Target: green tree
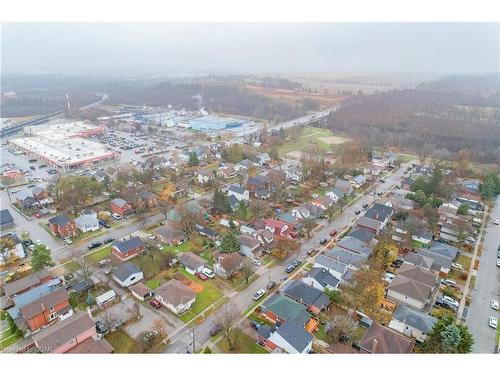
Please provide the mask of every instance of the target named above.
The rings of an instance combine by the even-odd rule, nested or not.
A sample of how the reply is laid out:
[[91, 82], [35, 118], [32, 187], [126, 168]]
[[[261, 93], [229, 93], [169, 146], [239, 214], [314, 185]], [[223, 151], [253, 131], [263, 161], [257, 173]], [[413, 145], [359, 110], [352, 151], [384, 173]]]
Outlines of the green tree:
[[342, 294], [340, 290], [335, 290], [325, 289], [324, 292], [328, 297], [330, 301], [330, 303], [333, 303], [338, 305], [342, 305], [344, 302], [344, 300]]
[[465, 204], [461, 204], [457, 211], [457, 214], [462, 215], [467, 215], [470, 207], [468, 204], [464, 203]]
[[69, 302], [72, 308], [75, 309], [77, 306], [77, 293], [73, 291], [74, 292], [70, 292], [69, 297]]
[[49, 266], [54, 266], [51, 255], [50, 256], [50, 251], [45, 245], [41, 244], [35, 246], [32, 253], [31, 262], [32, 271], [36, 272], [41, 270]]
[[237, 236], [235, 231], [229, 231], [222, 239], [220, 247], [221, 252], [226, 253], [230, 253], [234, 252], [239, 251], [240, 247], [240, 244]]
[[198, 157], [196, 153], [195, 152], [191, 152], [189, 155], [189, 160], [188, 162], [189, 166], [198, 166], [200, 162]]
[[103, 190], [103, 185], [94, 179], [84, 176], [67, 175], [60, 178], [54, 187], [56, 199], [60, 207], [65, 209], [69, 208], [75, 213], [92, 202], [92, 198], [100, 194]]
[[467, 326], [461, 324], [457, 324], [454, 316], [444, 316], [437, 321], [432, 330], [428, 335], [428, 338], [422, 346], [422, 352], [427, 353], [470, 353], [474, 342], [473, 337]]
[[413, 200], [420, 206], [423, 207], [427, 202], [427, 198], [423, 190], [419, 190], [415, 192], [413, 196]]
[[93, 306], [91, 305], [95, 304], [95, 298], [91, 292], [89, 292], [86, 299], [86, 304], [89, 306]]
[[399, 250], [397, 245], [394, 241], [390, 240], [381, 240], [375, 245], [372, 256], [372, 265], [384, 271], [396, 258], [398, 254], [398, 250]]
[[250, 212], [248, 208], [243, 201], [240, 201], [237, 208], [236, 213], [237, 217], [241, 219], [241, 220], [248, 221], [250, 218]]
[[485, 175], [484, 182], [480, 186], [481, 195], [483, 199], [487, 200], [491, 200], [500, 194], [500, 178], [497, 173], [493, 172], [489, 172], [489, 173]]
[[278, 160], [279, 159], [279, 155], [278, 150], [276, 146], [274, 146], [270, 149], [269, 154], [270, 158], [274, 160]]

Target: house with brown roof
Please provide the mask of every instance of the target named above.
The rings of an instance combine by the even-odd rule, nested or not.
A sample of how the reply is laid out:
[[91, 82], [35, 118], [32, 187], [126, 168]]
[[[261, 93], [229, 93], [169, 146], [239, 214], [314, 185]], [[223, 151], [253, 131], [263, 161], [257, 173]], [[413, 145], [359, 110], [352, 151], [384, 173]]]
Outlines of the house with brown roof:
[[155, 229], [155, 235], [162, 241], [171, 246], [179, 245], [187, 241], [187, 237], [184, 232], [177, 228], [169, 224], [165, 224], [164, 226], [159, 227]]
[[63, 215], [60, 215], [49, 219], [48, 223], [51, 231], [54, 236], [58, 236], [62, 238], [77, 236], [77, 227], [75, 221]]
[[392, 301], [398, 303], [403, 303], [414, 307], [421, 310], [427, 305], [428, 306], [432, 305], [432, 300], [434, 297], [434, 293], [438, 286], [438, 278], [434, 273], [421, 267], [405, 263], [406, 264], [402, 264], [397, 275], [390, 284], [387, 291], [387, 298]]
[[69, 295], [65, 288], [57, 288], [51, 292], [25, 305], [20, 308], [20, 313], [26, 322], [28, 327], [32, 332], [44, 327], [57, 319], [61, 315], [68, 313], [71, 309], [69, 302]]
[[237, 252], [222, 254], [218, 259], [214, 266], [214, 272], [218, 275], [225, 278], [230, 278], [235, 273], [240, 270], [241, 270], [244, 264], [245, 258]]
[[240, 254], [247, 257], [252, 258], [259, 255], [261, 251], [261, 244], [259, 240], [253, 237], [246, 235], [239, 235], [238, 239], [240, 243]]
[[184, 252], [179, 257], [179, 261], [185, 268], [187, 272], [194, 275], [195, 273], [200, 272], [208, 265], [208, 262], [204, 259], [197, 255], [192, 252]]
[[135, 297], [141, 301], [144, 301], [152, 296], [152, 291], [148, 286], [141, 282], [139, 282], [133, 285], [132, 285], [128, 288], [134, 297]]
[[91, 318], [89, 314], [84, 312], [77, 312], [71, 317], [33, 335], [33, 340], [37, 348], [44, 353], [85, 353], [98, 354], [111, 353], [113, 350], [112, 346], [104, 339], [98, 340], [95, 323]]
[[44, 269], [35, 273], [14, 281], [4, 284], [4, 291], [7, 297], [11, 298], [21, 294], [30, 290], [52, 279], [52, 275], [48, 271]]
[[359, 344], [362, 352], [374, 354], [407, 354], [412, 353], [415, 345], [415, 341], [391, 329], [374, 322], [365, 333]]
[[183, 314], [189, 310], [194, 302], [196, 296], [193, 290], [179, 281], [174, 279], [171, 279], [153, 291], [156, 300], [157, 300], [171, 311], [179, 315]]

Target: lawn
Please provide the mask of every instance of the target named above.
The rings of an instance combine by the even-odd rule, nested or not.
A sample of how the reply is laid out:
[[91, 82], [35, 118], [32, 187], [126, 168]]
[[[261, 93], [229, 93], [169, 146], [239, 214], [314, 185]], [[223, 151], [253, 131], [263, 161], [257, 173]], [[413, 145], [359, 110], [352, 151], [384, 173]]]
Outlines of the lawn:
[[411, 242], [411, 246], [414, 248], [418, 249], [423, 248], [425, 248], [425, 245], [422, 243], [418, 241], [412, 240]]
[[196, 295], [196, 299], [194, 304], [192, 306], [191, 310], [186, 313], [179, 318], [185, 322], [189, 321], [204, 310], [222, 297], [223, 295], [213, 280], [209, 280], [203, 281], [190, 274], [183, 269], [181, 271], [184, 275], [198, 283], [202, 283], [204, 287], [203, 291]]
[[457, 259], [456, 263], [460, 264], [465, 268], [463, 269], [468, 271], [470, 268], [471, 263], [472, 259], [471, 257], [468, 257], [464, 255], [460, 254], [457, 258]]
[[192, 243], [191, 245], [190, 241], [187, 241], [180, 245], [175, 246], [171, 246], [167, 245], [163, 246], [162, 251], [166, 252], [170, 252], [174, 254], [176, 254], [180, 252], [184, 252], [191, 251], [193, 248]]
[[139, 353], [139, 349], [136, 342], [128, 335], [120, 329], [109, 334], [105, 337], [108, 342], [113, 346], [115, 353]]
[[360, 341], [367, 330], [368, 329], [360, 325], [358, 325], [355, 330], [354, 336], [353, 339], [356, 343]]
[[143, 271], [145, 279], [151, 279], [167, 269], [168, 266], [167, 261], [168, 256], [164, 253], [156, 250], [150, 250], [145, 254], [137, 256], [129, 261], [135, 264]]
[[237, 347], [234, 351], [230, 351], [228, 347], [227, 342], [223, 337], [217, 346], [226, 353], [235, 353], [258, 354], [265, 354], [269, 352], [257, 344], [256, 340], [251, 337], [240, 330], [238, 333]]
[[8, 347], [14, 344], [22, 339], [22, 336], [15, 334], [9, 334], [4, 337], [3, 333], [2, 335], [2, 339], [0, 342], [0, 349], [3, 349]]
[[249, 278], [247, 284], [245, 281], [243, 274], [239, 273], [234, 277], [227, 281], [229, 283], [231, 288], [237, 291], [240, 291], [245, 289], [255, 281], [258, 277], [258, 275], [254, 273]]
[[111, 245], [102, 248], [94, 252], [87, 255], [86, 256], [88, 261], [92, 263], [93, 264], [97, 264], [102, 260], [110, 256], [111, 254]]
[[330, 145], [318, 138], [325, 137], [330, 137], [335, 136], [331, 130], [327, 129], [318, 128], [312, 127], [306, 127], [301, 129], [301, 133], [299, 138], [297, 140], [288, 142], [278, 147], [278, 151], [279, 155], [283, 157], [288, 153], [294, 151], [301, 151], [305, 149], [308, 145], [315, 142], [318, 148], [324, 150], [329, 150], [336, 145]]
[[65, 270], [69, 273], [73, 273], [81, 269], [81, 266], [76, 262], [72, 260], [68, 262], [63, 265]]

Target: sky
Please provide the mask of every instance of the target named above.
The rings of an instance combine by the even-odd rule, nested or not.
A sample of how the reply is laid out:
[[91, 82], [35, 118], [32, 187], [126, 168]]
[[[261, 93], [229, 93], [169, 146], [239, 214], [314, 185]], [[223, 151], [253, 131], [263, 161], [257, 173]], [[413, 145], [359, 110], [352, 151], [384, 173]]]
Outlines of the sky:
[[500, 24], [483, 23], [260, 23], [225, 24], [219, 23], [193, 24], [51, 23], [3, 23], [1, 27], [1, 68], [3, 73], [72, 74], [101, 74], [113, 76], [156, 75], [171, 75], [273, 73], [332, 73], [336, 72], [365, 73], [371, 72], [384, 73], [480, 74], [498, 72], [500, 68]]

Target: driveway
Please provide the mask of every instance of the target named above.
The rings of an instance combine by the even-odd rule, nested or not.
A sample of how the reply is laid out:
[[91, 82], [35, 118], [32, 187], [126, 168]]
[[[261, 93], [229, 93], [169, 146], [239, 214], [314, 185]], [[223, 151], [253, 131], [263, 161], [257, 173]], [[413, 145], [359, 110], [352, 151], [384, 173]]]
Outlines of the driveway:
[[495, 343], [496, 331], [488, 326], [488, 319], [491, 315], [500, 318], [499, 313], [490, 308], [490, 303], [492, 299], [500, 300], [500, 267], [496, 267], [497, 249], [500, 244], [500, 226], [493, 224], [494, 220], [500, 220], [500, 196], [495, 200], [495, 204], [490, 216], [490, 220], [485, 231], [484, 248], [481, 257], [474, 288], [472, 292], [472, 301], [468, 313], [467, 325], [474, 337], [475, 342], [473, 349], [473, 353], [494, 353], [495, 347]]

